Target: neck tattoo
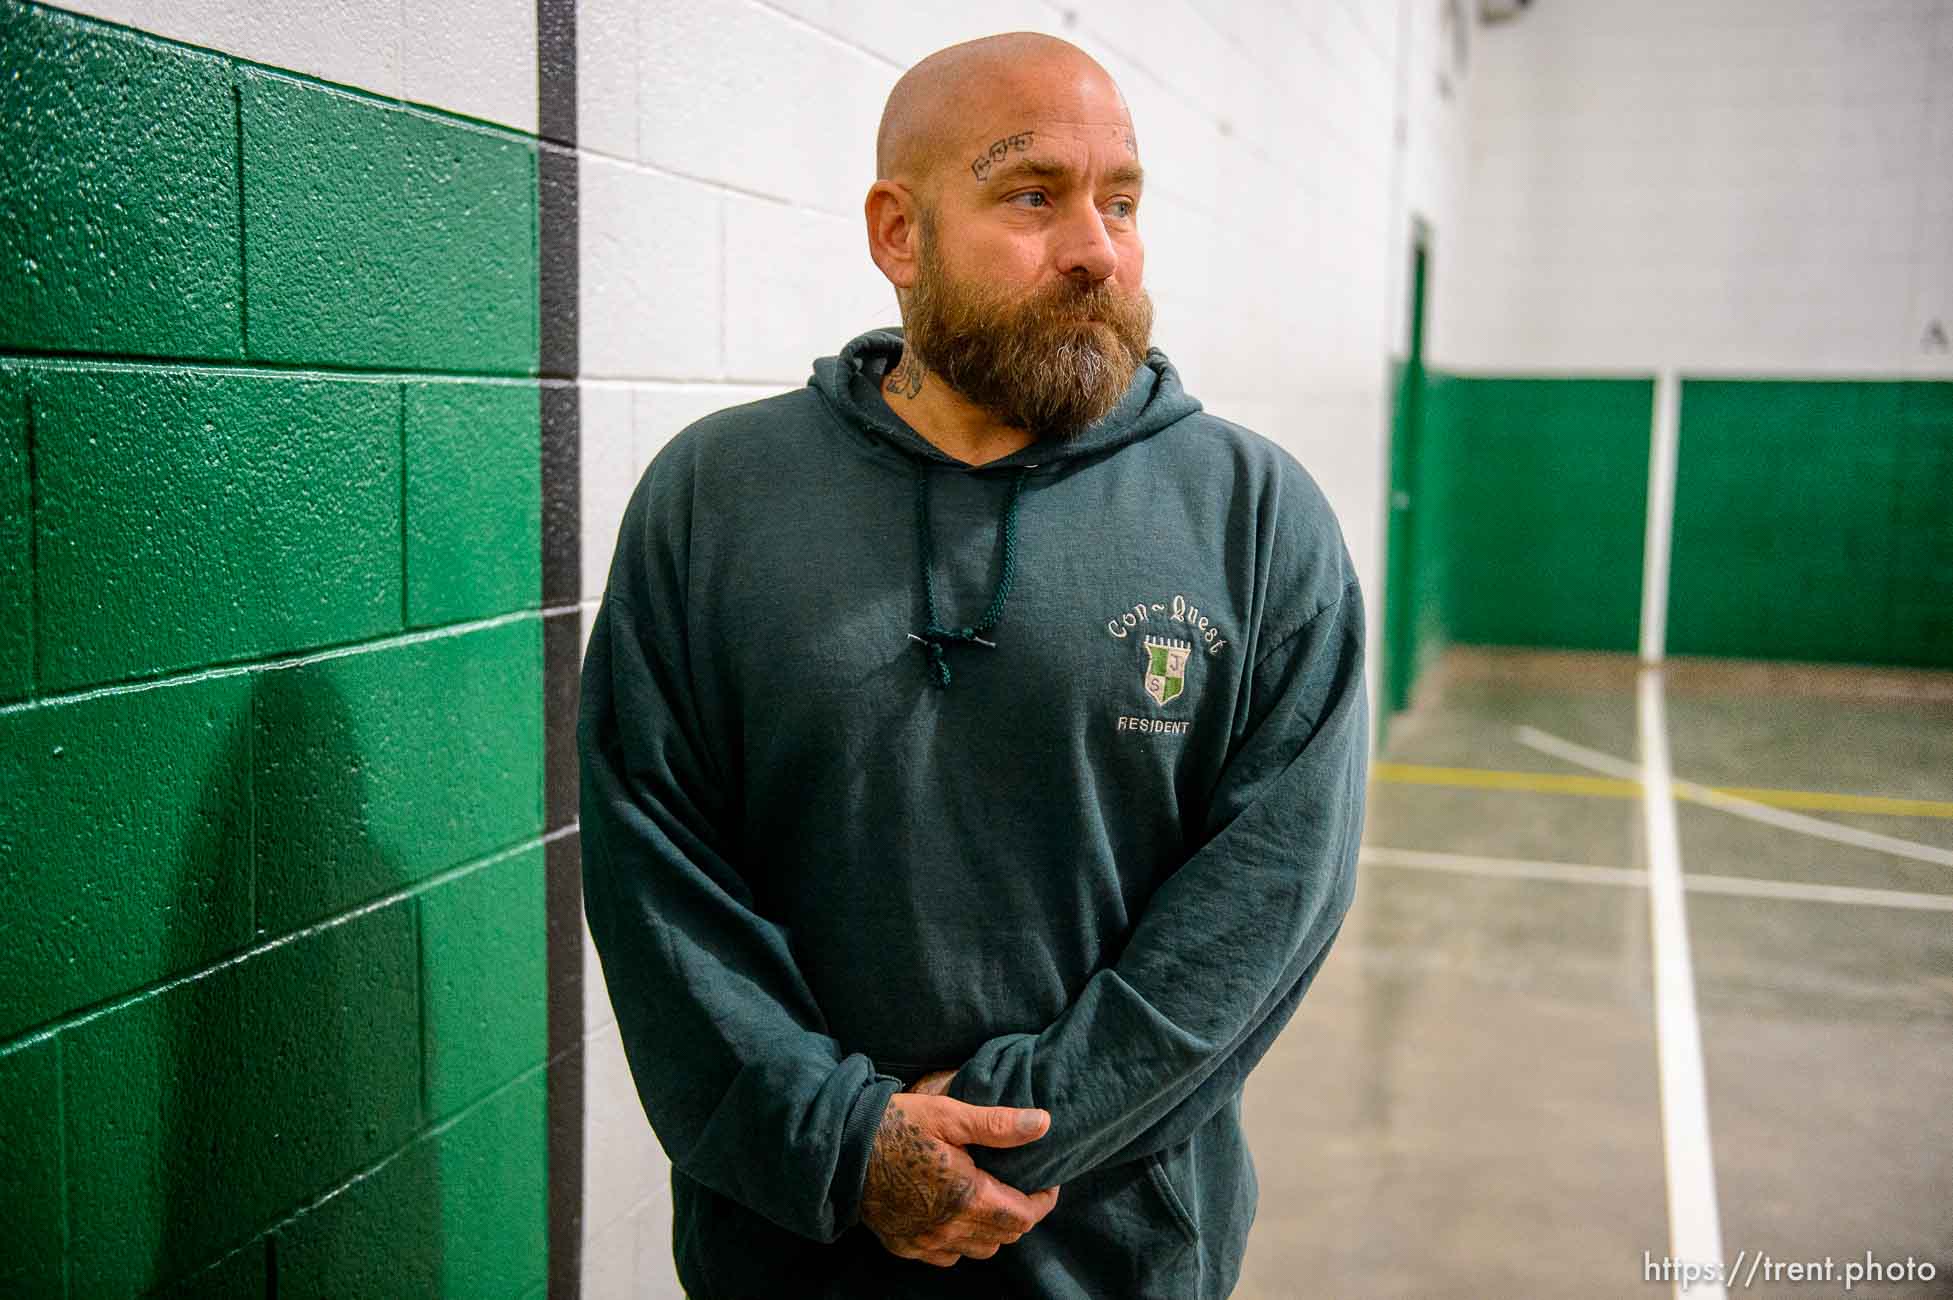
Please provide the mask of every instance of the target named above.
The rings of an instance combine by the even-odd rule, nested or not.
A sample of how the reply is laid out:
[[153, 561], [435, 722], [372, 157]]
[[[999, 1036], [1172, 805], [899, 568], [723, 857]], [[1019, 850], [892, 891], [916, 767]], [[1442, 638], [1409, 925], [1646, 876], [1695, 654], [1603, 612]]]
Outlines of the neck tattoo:
[[924, 368], [913, 352], [905, 350], [894, 368], [887, 373], [884, 382], [884, 393], [892, 395], [899, 395], [912, 400], [916, 398], [923, 386]]

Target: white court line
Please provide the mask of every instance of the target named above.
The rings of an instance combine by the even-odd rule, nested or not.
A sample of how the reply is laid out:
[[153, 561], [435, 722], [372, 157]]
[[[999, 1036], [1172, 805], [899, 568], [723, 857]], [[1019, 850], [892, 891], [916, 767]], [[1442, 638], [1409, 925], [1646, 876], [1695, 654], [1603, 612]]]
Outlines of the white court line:
[[1644, 550], [1643, 595], [1640, 624], [1640, 658], [1644, 664], [1657, 665], [1664, 660], [1679, 433], [1680, 377], [1673, 369], [1664, 368], [1656, 375], [1652, 421]]
[[1691, 873], [1685, 876], [1685, 887], [1691, 892], [1732, 896], [1755, 897], [1910, 910], [1953, 912], [1953, 895], [1808, 883], [1798, 883], [1740, 877], [1714, 876]]
[[1481, 876], [1590, 884], [1603, 884], [1640, 888], [1647, 884], [1647, 873], [1639, 870], [1549, 861], [1482, 857], [1441, 852], [1365, 846], [1359, 853], [1360, 864], [1430, 870]]
[[1523, 724], [1515, 729], [1514, 736], [1523, 744], [1538, 751], [1613, 777], [1636, 782], [1642, 780], [1643, 770], [1635, 764], [1577, 744]]
[[[1699, 1025], [1694, 992], [1661, 672], [1644, 668], [1638, 680], [1638, 728], [1641, 747], [1644, 821], [1648, 852], [1660, 1088], [1668, 1195], [1670, 1258], [1697, 1267], [1699, 1277], [1711, 1266], [1720, 1269], [1723, 1258]], [[1697, 1283], [1687, 1290], [1692, 1300], [1727, 1300], [1724, 1285], [1719, 1281]], [[1675, 1294], [1683, 1297], [1682, 1282], [1676, 1281]]]
[[[1363, 865], [1433, 871], [1470, 876], [1637, 888], [1648, 886], [1646, 871], [1579, 863], [1487, 857], [1421, 850], [1366, 846], [1359, 854]], [[1953, 895], [1686, 873], [1683, 880], [1686, 892], [1905, 910], [1953, 912]]]
[[[1836, 823], [1740, 798], [1689, 781], [1674, 781], [1675, 792], [1691, 801], [1757, 822], [1851, 846], [1937, 865], [1953, 867], [1953, 851]], [[1633, 764], [1524, 725], [1515, 730], [1516, 739], [1530, 748], [1607, 775], [1633, 780], [1640, 778]]]

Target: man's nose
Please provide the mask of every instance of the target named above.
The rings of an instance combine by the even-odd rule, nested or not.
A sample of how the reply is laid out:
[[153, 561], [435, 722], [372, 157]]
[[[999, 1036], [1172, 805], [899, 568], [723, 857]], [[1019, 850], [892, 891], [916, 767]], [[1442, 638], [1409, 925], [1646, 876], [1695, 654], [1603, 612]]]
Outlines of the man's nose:
[[1106, 226], [1103, 214], [1092, 204], [1081, 204], [1076, 207], [1064, 225], [1064, 241], [1060, 249], [1059, 270], [1069, 276], [1077, 276], [1096, 283], [1110, 278], [1117, 270], [1119, 255]]

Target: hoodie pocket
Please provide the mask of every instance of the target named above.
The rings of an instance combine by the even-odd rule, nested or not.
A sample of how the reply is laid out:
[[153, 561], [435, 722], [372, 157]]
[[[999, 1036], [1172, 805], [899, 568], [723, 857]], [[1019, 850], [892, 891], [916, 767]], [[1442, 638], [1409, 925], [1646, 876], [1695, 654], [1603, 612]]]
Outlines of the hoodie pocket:
[[1175, 1182], [1175, 1169], [1182, 1178], [1186, 1177], [1190, 1143], [1185, 1142], [1147, 1157], [1148, 1176], [1167, 1212], [1191, 1246], [1199, 1242], [1199, 1228]]

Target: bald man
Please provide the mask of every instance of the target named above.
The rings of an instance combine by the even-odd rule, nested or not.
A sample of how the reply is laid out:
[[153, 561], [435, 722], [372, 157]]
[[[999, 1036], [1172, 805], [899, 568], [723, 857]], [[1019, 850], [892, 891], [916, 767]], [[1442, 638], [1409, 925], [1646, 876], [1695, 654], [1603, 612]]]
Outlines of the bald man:
[[1362, 597], [1335, 517], [1303, 467], [1264, 437], [1204, 413], [1150, 337], [1139, 224], [1143, 171], [1132, 117], [1106, 71], [1067, 42], [1022, 32], [953, 46], [911, 68], [888, 97], [865, 214], [870, 256], [895, 289], [904, 328], [869, 331], [817, 363], [806, 389], [708, 416], [663, 447], [630, 499], [584, 669], [579, 735], [585, 904], [635, 1082], [672, 1165], [675, 1261], [692, 1300], [750, 1297], [1225, 1297], [1235, 1286], [1257, 1189], [1240, 1117], [1241, 1087], [1321, 969], [1353, 896], [1368, 744]]

